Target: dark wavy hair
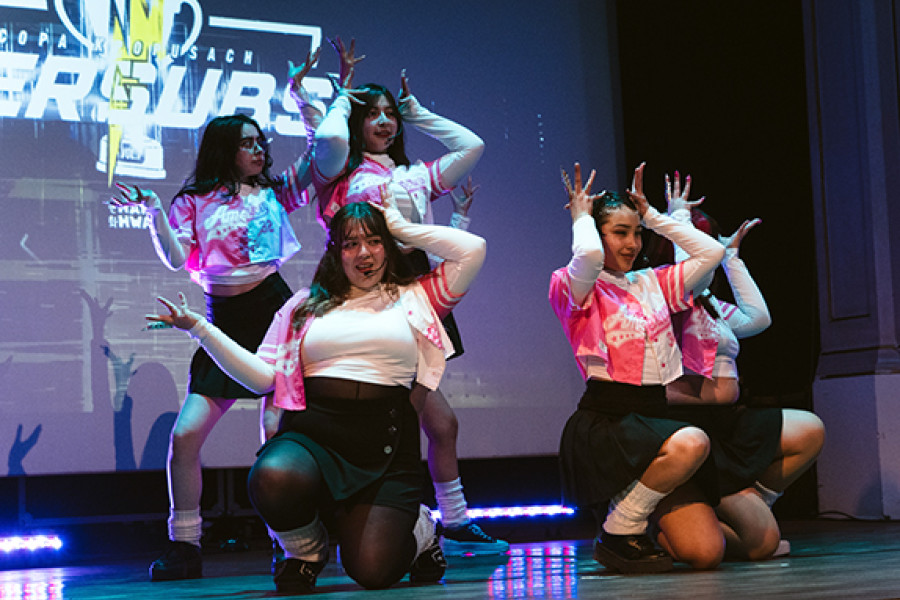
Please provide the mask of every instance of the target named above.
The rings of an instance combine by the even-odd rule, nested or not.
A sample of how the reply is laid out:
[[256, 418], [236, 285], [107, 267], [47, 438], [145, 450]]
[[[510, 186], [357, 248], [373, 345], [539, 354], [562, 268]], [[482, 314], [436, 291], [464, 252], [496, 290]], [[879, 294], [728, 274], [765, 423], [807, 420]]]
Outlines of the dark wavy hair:
[[385, 270], [382, 281], [389, 294], [395, 295], [398, 286], [411, 284], [416, 278], [412, 266], [392, 235], [381, 212], [366, 202], [358, 202], [346, 205], [337, 212], [329, 223], [326, 248], [313, 277], [308, 298], [298, 306], [292, 317], [292, 324], [298, 331], [309, 316], [320, 317], [333, 308], [339, 306], [348, 298], [351, 286], [342, 265], [341, 254], [345, 237], [359, 225], [367, 235], [375, 235], [380, 237], [385, 251]]
[[363, 125], [369, 111], [376, 103], [380, 97], [386, 98], [395, 115], [398, 127], [396, 136], [386, 152], [396, 165], [410, 166], [410, 161], [406, 154], [405, 149], [404, 127], [398, 104], [390, 91], [379, 84], [369, 83], [358, 88], [364, 92], [353, 95], [364, 104], [352, 102], [350, 115], [348, 119], [349, 139], [348, 165], [341, 178], [347, 178], [357, 169], [362, 162], [365, 149], [365, 141], [363, 135]]
[[[255, 120], [244, 114], [216, 117], [207, 124], [202, 137], [193, 173], [188, 177], [176, 195], [189, 194], [204, 195], [220, 187], [225, 187], [231, 197], [238, 193], [241, 176], [236, 167], [236, 156], [240, 149], [241, 132], [245, 124], [250, 124], [256, 129], [260, 140], [265, 140], [262, 130]], [[261, 173], [251, 178], [248, 183], [265, 187], [276, 187], [280, 184], [271, 175], [269, 170], [273, 163], [269, 150], [268, 144], [263, 141], [261, 145], [265, 155], [265, 163]]]
[[[605, 191], [593, 200], [591, 214], [594, 220], [598, 232], [602, 233], [602, 225], [608, 221], [610, 213], [621, 208], [626, 208], [638, 213], [637, 205], [625, 194], [621, 194], [614, 191]], [[648, 259], [644, 252], [642, 246], [642, 251], [636, 258], [632, 266], [632, 270], [648, 267]]]

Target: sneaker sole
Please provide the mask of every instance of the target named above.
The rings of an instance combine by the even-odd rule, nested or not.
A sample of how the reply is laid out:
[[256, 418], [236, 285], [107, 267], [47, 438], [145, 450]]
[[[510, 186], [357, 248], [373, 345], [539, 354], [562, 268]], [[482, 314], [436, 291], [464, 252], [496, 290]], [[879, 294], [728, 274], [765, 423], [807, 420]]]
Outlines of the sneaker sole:
[[509, 544], [505, 542], [486, 543], [482, 542], [461, 542], [446, 538], [443, 538], [442, 549], [446, 555], [459, 556], [473, 556], [496, 555], [506, 554], [509, 550]]
[[595, 544], [593, 555], [594, 560], [606, 567], [615, 570], [624, 574], [643, 574], [664, 573], [673, 570], [673, 562], [671, 557], [666, 556], [657, 558], [638, 560], [629, 560], [607, 549], [600, 544]]

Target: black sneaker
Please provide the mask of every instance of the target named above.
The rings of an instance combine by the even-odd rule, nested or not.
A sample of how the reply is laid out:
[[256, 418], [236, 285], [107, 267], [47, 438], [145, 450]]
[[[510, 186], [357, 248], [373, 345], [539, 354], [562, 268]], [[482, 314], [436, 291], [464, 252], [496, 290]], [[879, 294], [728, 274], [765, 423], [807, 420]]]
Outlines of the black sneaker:
[[451, 528], [440, 525], [439, 530], [444, 539], [443, 548], [445, 554], [453, 556], [472, 556], [506, 554], [509, 550], [509, 545], [506, 541], [497, 539], [487, 534], [474, 522], [470, 521], [464, 524]]
[[285, 560], [285, 552], [284, 550], [276, 539], [272, 539], [273, 549], [271, 571], [274, 576], [278, 565], [281, 561]]
[[150, 566], [149, 572], [151, 581], [165, 581], [202, 578], [202, 558], [200, 548], [190, 543], [178, 541], [169, 541], [169, 544], [163, 556], [153, 562]]
[[310, 562], [295, 558], [284, 558], [275, 565], [273, 578], [276, 590], [281, 593], [300, 594], [310, 593], [314, 591], [317, 577], [327, 564], [327, 560], [316, 562]]
[[659, 573], [671, 571], [673, 567], [673, 560], [668, 554], [656, 547], [647, 534], [633, 535], [615, 535], [602, 531], [600, 538], [594, 542], [593, 558], [602, 565], [625, 574], [648, 573]]
[[411, 583], [429, 583], [438, 582], [444, 575], [447, 565], [446, 559], [439, 543], [439, 539], [436, 534], [431, 544], [416, 557], [409, 571], [409, 578]]

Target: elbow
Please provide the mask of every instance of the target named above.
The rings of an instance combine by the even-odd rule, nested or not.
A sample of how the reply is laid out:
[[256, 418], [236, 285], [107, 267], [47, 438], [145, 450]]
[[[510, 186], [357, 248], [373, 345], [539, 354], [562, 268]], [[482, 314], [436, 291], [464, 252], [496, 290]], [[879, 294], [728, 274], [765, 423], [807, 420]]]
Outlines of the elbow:
[[474, 267], [480, 270], [486, 258], [486, 240], [478, 236], [474, 236], [477, 241], [474, 245], [472, 253], [472, 263]]
[[484, 153], [485, 145], [484, 141], [478, 136], [473, 134], [474, 139], [473, 143], [471, 147], [471, 154], [475, 160], [479, 160]]
[[726, 253], [726, 248], [720, 244], [717, 243], [715, 248], [713, 252], [711, 252], [711, 256], [717, 265], [723, 261]]

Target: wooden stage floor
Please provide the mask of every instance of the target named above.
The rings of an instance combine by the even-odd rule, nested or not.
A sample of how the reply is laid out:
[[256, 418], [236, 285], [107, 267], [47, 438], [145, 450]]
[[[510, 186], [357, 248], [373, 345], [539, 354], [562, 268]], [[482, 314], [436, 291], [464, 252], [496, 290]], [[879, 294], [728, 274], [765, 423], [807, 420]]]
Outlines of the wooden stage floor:
[[[488, 558], [453, 558], [442, 583], [414, 588], [405, 580], [386, 591], [363, 591], [344, 575], [334, 559], [320, 577], [315, 597], [323, 599], [410, 600], [438, 598], [468, 599], [561, 599], [566, 598], [693, 599], [876, 599], [900, 598], [900, 522], [821, 521], [783, 522], [784, 537], [792, 543], [791, 556], [755, 563], [728, 562], [712, 572], [693, 572], [678, 564], [673, 572], [661, 575], [623, 576], [610, 573], [592, 560], [590, 540], [513, 543], [509, 556]], [[277, 597], [268, 571], [270, 555], [259, 549], [240, 553], [207, 553], [204, 557], [204, 578], [192, 581], [152, 583], [147, 578], [148, 557], [131, 557], [99, 564], [0, 571], [0, 599], [183, 600], [251, 600]]]

